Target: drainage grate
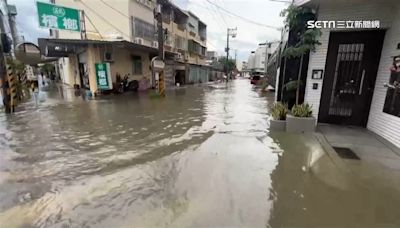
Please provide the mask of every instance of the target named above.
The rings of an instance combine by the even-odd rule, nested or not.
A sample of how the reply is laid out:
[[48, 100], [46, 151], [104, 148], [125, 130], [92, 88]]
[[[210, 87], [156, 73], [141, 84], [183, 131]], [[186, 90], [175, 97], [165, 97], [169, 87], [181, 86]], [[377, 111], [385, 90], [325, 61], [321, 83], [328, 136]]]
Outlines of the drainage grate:
[[360, 159], [352, 150], [348, 148], [334, 147], [333, 148], [340, 157], [345, 159], [349, 159], [360, 160]]

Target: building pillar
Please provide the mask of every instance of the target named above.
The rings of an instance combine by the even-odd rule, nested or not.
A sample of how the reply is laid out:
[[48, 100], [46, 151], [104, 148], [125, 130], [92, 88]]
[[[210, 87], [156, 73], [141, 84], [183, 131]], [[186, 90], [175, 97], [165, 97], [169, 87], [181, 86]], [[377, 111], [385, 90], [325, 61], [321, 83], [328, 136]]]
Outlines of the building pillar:
[[95, 63], [100, 63], [102, 62], [100, 54], [100, 49], [93, 45], [88, 45], [87, 54], [88, 58], [87, 60], [88, 72], [89, 84], [90, 90], [94, 96], [98, 89], [97, 84], [96, 71], [95, 67]]

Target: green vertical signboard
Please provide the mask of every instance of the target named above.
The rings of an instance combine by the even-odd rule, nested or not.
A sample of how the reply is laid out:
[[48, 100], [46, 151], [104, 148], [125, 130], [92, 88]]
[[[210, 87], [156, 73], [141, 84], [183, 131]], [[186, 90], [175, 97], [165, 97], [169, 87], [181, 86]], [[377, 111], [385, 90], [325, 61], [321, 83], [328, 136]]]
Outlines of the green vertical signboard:
[[109, 80], [108, 73], [109, 75], [108, 67], [106, 63], [96, 63], [95, 65], [96, 73], [96, 77], [97, 81], [98, 89], [110, 89]]
[[37, 9], [39, 22], [39, 26], [41, 27], [55, 29], [74, 31], [80, 31], [80, 15], [79, 10], [65, 7], [47, 3], [37, 1]]

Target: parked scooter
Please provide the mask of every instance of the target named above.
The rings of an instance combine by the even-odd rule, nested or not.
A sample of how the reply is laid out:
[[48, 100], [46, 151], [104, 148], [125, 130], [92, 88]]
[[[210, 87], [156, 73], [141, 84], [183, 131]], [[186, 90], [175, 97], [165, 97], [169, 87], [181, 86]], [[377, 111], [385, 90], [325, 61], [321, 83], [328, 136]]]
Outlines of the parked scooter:
[[129, 81], [128, 84], [128, 90], [130, 91], [134, 91], [134, 92], [138, 91], [139, 86], [139, 82], [136, 80], [131, 80], [133, 81]]
[[129, 74], [127, 74], [127, 76], [126, 74], [122, 80], [121, 80], [119, 85], [118, 92], [122, 93], [126, 91], [128, 91], [128, 84]]
[[123, 79], [121, 79], [119, 84], [118, 91], [120, 93], [122, 93], [128, 91], [137, 91], [139, 86], [139, 82], [136, 80], [129, 81], [129, 75], [131, 74], [126, 74]]

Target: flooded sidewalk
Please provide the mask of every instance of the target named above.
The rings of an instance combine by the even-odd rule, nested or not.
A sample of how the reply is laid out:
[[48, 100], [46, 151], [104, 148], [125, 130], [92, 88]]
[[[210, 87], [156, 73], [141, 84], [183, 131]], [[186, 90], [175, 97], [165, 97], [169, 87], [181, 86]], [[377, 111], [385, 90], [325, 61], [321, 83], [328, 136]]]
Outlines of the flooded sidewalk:
[[[188, 87], [169, 91], [165, 99], [151, 99], [145, 94], [131, 94], [88, 100], [50, 92], [46, 94], [46, 100], [37, 107], [30, 105], [12, 116], [0, 115], [0, 224], [5, 227], [278, 227], [400, 227], [400, 183], [382, 177], [379, 171], [360, 161], [364, 168], [376, 175], [372, 178], [360, 178], [327, 153], [314, 134], [269, 133], [269, 108], [274, 98], [261, 95], [247, 80], [236, 80], [227, 84], [223, 83]], [[398, 171], [394, 171], [389, 174], [400, 179]]]

